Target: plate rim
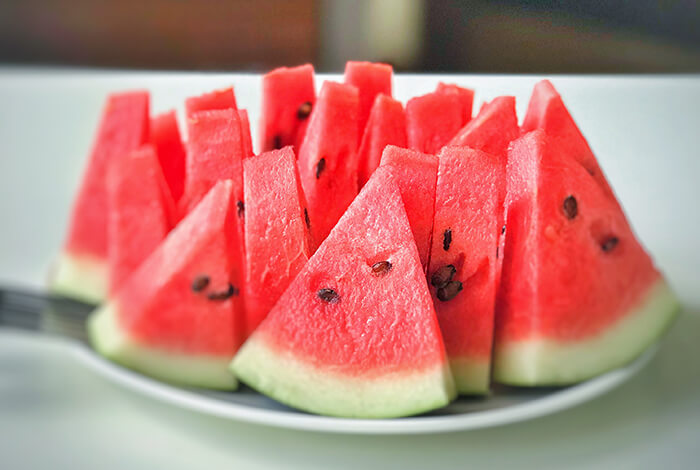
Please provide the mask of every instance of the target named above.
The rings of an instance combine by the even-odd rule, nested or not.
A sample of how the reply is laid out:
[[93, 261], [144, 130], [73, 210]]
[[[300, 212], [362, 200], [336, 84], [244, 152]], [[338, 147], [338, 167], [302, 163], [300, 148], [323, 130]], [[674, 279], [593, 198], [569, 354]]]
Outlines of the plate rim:
[[631, 378], [647, 365], [657, 352], [658, 345], [653, 345], [628, 364], [576, 385], [554, 391], [540, 398], [502, 408], [466, 413], [435, 416], [421, 416], [387, 419], [364, 419], [332, 417], [308, 414], [293, 414], [276, 410], [257, 408], [234, 402], [225, 402], [214, 397], [200, 394], [196, 391], [161, 382], [116, 364], [99, 355], [86, 344], [72, 343], [72, 354], [83, 364], [98, 374], [123, 387], [162, 402], [208, 415], [237, 421], [293, 430], [346, 434], [395, 435], [444, 433], [488, 428], [525, 421], [572, 408], [609, 392]]

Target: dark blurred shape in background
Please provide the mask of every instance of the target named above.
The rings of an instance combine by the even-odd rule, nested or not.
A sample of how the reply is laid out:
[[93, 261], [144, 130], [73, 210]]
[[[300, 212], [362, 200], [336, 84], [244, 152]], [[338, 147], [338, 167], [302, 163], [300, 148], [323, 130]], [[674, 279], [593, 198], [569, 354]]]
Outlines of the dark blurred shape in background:
[[582, 1], [567, 0], [555, 1], [303, 0], [290, 1], [276, 0], [230, 1], [208, 0], [0, 0], [0, 63], [162, 69], [233, 70], [264, 70], [275, 66], [311, 62], [321, 71], [339, 71], [347, 59], [385, 60], [394, 64], [397, 70], [412, 71], [556, 73], [624, 72], [700, 72], [700, 1]]

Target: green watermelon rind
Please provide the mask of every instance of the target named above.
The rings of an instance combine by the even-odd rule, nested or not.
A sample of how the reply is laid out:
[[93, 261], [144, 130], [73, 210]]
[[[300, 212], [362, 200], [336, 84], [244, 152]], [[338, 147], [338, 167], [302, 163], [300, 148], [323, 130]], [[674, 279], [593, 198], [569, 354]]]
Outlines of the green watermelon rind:
[[222, 390], [235, 390], [238, 382], [229, 370], [230, 356], [222, 356], [175, 353], [171, 351], [150, 347], [131, 338], [118, 323], [116, 303], [111, 302], [102, 306], [92, 313], [87, 322], [88, 337], [94, 349], [103, 356], [123, 366], [149, 376], [175, 385]]
[[655, 282], [648, 290], [644, 298], [634, 310], [623, 316], [621, 320], [607, 328], [600, 334], [592, 338], [581, 341], [564, 342], [544, 339], [514, 342], [497, 345], [494, 363], [494, 380], [500, 384], [519, 386], [556, 386], [574, 384], [626, 365], [633, 361], [660, 338], [670, 326], [680, 310], [679, 300], [663, 278]]
[[457, 391], [460, 395], [488, 395], [490, 391], [490, 358], [477, 358], [469, 356], [464, 356], [460, 357], [449, 357], [450, 367]]
[[106, 296], [108, 288], [108, 266], [106, 260], [101, 260], [89, 255], [74, 255], [64, 252], [57, 258], [49, 284], [50, 291], [61, 296], [70, 298], [92, 304], [99, 304]]
[[231, 369], [240, 380], [265, 395], [279, 402], [304, 411], [324, 415], [349, 418], [368, 418], [372, 419], [401, 417], [418, 414], [447, 406], [456, 394], [448, 365], [444, 362], [428, 370], [398, 372], [372, 378], [344, 376], [331, 372], [330, 368], [306, 363], [290, 354], [278, 352], [267, 344], [265, 339], [254, 334], [238, 352], [231, 364]]

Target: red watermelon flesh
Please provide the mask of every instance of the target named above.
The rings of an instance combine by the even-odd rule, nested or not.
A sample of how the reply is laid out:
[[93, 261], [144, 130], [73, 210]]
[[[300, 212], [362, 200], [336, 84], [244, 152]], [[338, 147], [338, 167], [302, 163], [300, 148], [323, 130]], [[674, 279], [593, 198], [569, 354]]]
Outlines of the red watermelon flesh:
[[345, 69], [345, 83], [354, 86], [358, 89], [359, 97], [358, 131], [361, 138], [366, 125], [376, 98], [380, 93], [392, 97], [392, 81], [393, 69], [391, 65], [380, 63], [376, 63], [360, 61], [347, 61]]
[[278, 68], [263, 76], [263, 90], [259, 140], [261, 152], [281, 148], [288, 145], [293, 145], [298, 153], [309, 122], [309, 117], [316, 101], [316, 95], [314, 81], [314, 69], [311, 63], [291, 68], [284, 67]]
[[239, 119], [240, 123], [243, 152], [244, 158], [246, 158], [254, 155], [252, 144], [252, 140], [248, 115], [247, 111], [243, 109], [238, 110]]
[[501, 196], [505, 182], [504, 168], [498, 159], [481, 151], [462, 147], [445, 147], [439, 155], [439, 159], [431, 256], [428, 278], [447, 351], [458, 392], [465, 394], [481, 394], [488, 393], [496, 295], [499, 273], [498, 248], [501, 232], [502, 206]]
[[292, 147], [288, 146], [280, 150], [268, 152], [245, 160], [243, 164], [244, 174], [246, 265], [245, 293], [246, 309], [246, 329], [250, 333], [260, 324], [277, 300], [304, 265], [310, 256], [309, 228], [306, 223], [306, 203], [301, 189], [296, 166], [296, 160]]
[[110, 294], [115, 293], [124, 281], [161, 242], [170, 230], [172, 217], [175, 213], [175, 207], [154, 148], [148, 144], [115, 161], [110, 166], [108, 178], [109, 213], [108, 222], [109, 248], [109, 268]]
[[462, 146], [474, 148], [502, 158], [503, 163], [505, 164], [508, 145], [514, 139], [518, 137], [520, 132], [515, 107], [515, 98], [511, 96], [501, 96], [484, 105], [476, 117], [460, 130], [449, 143], [450, 146]]
[[186, 216], [158, 247], [137, 269], [103, 307], [98, 310], [89, 321], [90, 338], [96, 349], [106, 356], [135, 369], [162, 379], [183, 384], [219, 388], [235, 387], [235, 381], [226, 371], [226, 365], [238, 348], [243, 338], [243, 313], [240, 301], [240, 261], [237, 248], [238, 219], [234, 185], [230, 180], [217, 183], [196, 208]]
[[180, 204], [182, 210], [186, 213], [196, 206], [204, 195], [219, 181], [225, 179], [232, 180], [234, 187], [234, 195], [238, 201], [243, 201], [242, 162], [244, 155], [244, 145], [241, 139], [240, 122], [237, 110], [231, 108], [218, 110], [199, 111], [188, 118], [187, 166], [187, 175], [184, 195]]
[[317, 413], [353, 417], [389, 417], [417, 413], [445, 405], [453, 393], [444, 350], [433, 306], [400, 194], [389, 173], [379, 168], [324, 242], [284, 293], [267, 317], [233, 359], [232, 370], [246, 383], [277, 400], [294, 407]]
[[206, 110], [237, 109], [237, 105], [234, 92], [232, 87], [228, 87], [228, 88], [217, 90], [194, 97], [187, 98], [185, 102], [186, 115], [188, 119], [197, 112]]
[[462, 111], [462, 127], [471, 120], [474, 94], [473, 90], [461, 87], [454, 84], [447, 84], [440, 82], [436, 88], [436, 92], [448, 95], [459, 101]]
[[405, 112], [402, 103], [384, 94], [378, 94], [364, 130], [358, 153], [358, 183], [360, 187], [364, 186], [374, 171], [379, 165], [384, 148], [388, 145], [395, 145], [401, 147], [407, 147]]
[[384, 150], [381, 161], [381, 166], [387, 168], [400, 190], [405, 208], [424, 271], [428, 269], [433, 227], [433, 221], [438, 163], [437, 157], [412, 150], [391, 146], [387, 146]]
[[412, 149], [425, 153], [435, 154], [459, 131], [463, 124], [463, 114], [462, 103], [449, 94], [440, 92], [435, 92], [410, 99], [406, 105], [406, 119], [408, 146]]
[[616, 200], [614, 193], [585, 138], [577, 126], [565, 105], [561, 97], [551, 83], [547, 80], [542, 80], [535, 85], [522, 126], [523, 132], [529, 132], [536, 129], [542, 129], [575, 159], [589, 172], [611, 198]]
[[332, 82], [325, 82], [323, 86], [298, 156], [300, 177], [308, 205], [313, 241], [319, 244], [323, 241], [357, 194], [357, 157], [356, 153], [357, 137], [358, 91], [354, 86]]
[[507, 235], [497, 319], [498, 323], [495, 350], [495, 377], [499, 382], [528, 385], [565, 384], [582, 380], [626, 363], [638, 355], [665, 329], [677, 310], [677, 300], [636, 238], [619, 206], [567, 149], [538, 129], [513, 142], [508, 159]]
[[152, 118], [150, 124], [150, 135], [149, 142], [155, 147], [160, 165], [166, 182], [173, 200], [177, 202], [184, 192], [185, 170], [186, 161], [185, 150], [179, 130], [175, 111], [172, 110], [165, 113], [160, 114]]
[[85, 172], [77, 195], [74, 201], [66, 239], [62, 254], [58, 261], [51, 285], [52, 290], [63, 295], [74, 297], [91, 302], [99, 302], [106, 293], [108, 281], [106, 271], [108, 251], [107, 230], [108, 198], [105, 184], [108, 168], [111, 162], [122, 157], [130, 151], [142, 145], [148, 139], [149, 117], [149, 94], [143, 90], [109, 95], [107, 100]]

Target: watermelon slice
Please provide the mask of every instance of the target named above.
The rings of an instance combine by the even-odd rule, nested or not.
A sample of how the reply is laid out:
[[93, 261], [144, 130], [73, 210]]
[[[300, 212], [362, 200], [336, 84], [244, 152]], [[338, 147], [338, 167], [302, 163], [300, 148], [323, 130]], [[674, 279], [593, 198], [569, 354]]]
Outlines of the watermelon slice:
[[344, 79], [347, 84], [354, 86], [358, 89], [359, 97], [358, 128], [360, 138], [365, 128], [377, 95], [382, 94], [392, 97], [392, 81], [393, 69], [391, 65], [380, 63], [376, 63], [360, 61], [347, 61], [345, 69], [345, 74]]
[[323, 86], [298, 156], [300, 177], [308, 205], [313, 240], [318, 244], [323, 241], [357, 194], [357, 133], [358, 93], [356, 88], [349, 85], [326, 81]]
[[504, 166], [507, 158], [507, 149], [510, 142], [519, 136], [520, 132], [515, 107], [515, 98], [511, 96], [500, 96], [483, 106], [477, 116], [458, 132], [456, 136], [449, 142], [449, 146], [464, 146], [478, 149], [493, 155], [502, 157]]
[[379, 94], [376, 98], [366, 125], [358, 152], [358, 183], [360, 187], [364, 186], [374, 171], [379, 165], [384, 148], [388, 145], [395, 145], [401, 147], [407, 147], [405, 112], [401, 103], [384, 94]]
[[219, 181], [225, 179], [232, 179], [234, 186], [234, 195], [242, 204], [243, 198], [242, 171], [242, 160], [245, 155], [244, 145], [241, 139], [240, 123], [238, 111], [230, 107], [227, 109], [200, 111], [195, 113], [188, 118], [187, 169], [187, 175], [184, 195], [180, 203], [182, 213], [186, 213], [196, 206], [205, 194]]
[[172, 199], [177, 202], [183, 194], [184, 188], [186, 159], [184, 147], [179, 130], [175, 111], [172, 110], [165, 113], [160, 114], [151, 119], [150, 126], [150, 135], [149, 142], [155, 147], [162, 172], [169, 188]]
[[147, 92], [137, 91], [110, 95], [107, 100], [86, 170], [76, 198], [74, 202], [66, 240], [52, 276], [50, 289], [55, 293], [91, 303], [99, 303], [108, 292], [108, 273], [107, 260], [108, 254], [107, 229], [108, 200], [105, 182], [110, 163], [142, 145], [148, 137], [149, 117], [149, 96]]
[[114, 295], [88, 319], [89, 338], [96, 350], [108, 358], [153, 377], [178, 384], [219, 389], [234, 389], [237, 381], [229, 372], [227, 366], [240, 344], [243, 336], [242, 314], [239, 291], [239, 261], [236, 248], [238, 216], [233, 182], [223, 181], [217, 184], [194, 210], [186, 216], [157, 249], [147, 258]]
[[243, 149], [243, 153], [244, 157], [249, 157], [254, 155], [252, 144], [252, 139], [251, 135], [249, 119], [247, 111], [243, 109], [238, 110], [238, 114], [240, 123], [241, 133], [241, 144]]
[[501, 286], [498, 303], [494, 377], [498, 382], [520, 385], [554, 385], [574, 383], [620, 366], [634, 359], [668, 327], [679, 307], [675, 296], [636, 238], [619, 206], [571, 153], [569, 149], [537, 129], [512, 143], [508, 163], [507, 234]]
[[262, 115], [261, 113], [259, 142], [261, 151], [267, 151], [293, 145], [298, 152], [303, 140], [316, 97], [314, 81], [314, 68], [310, 63], [296, 67], [288, 68], [284, 67], [278, 68], [263, 76]]
[[163, 240], [171, 228], [172, 219], [175, 214], [175, 206], [153, 147], [148, 144], [113, 162], [110, 167], [108, 178], [109, 213], [108, 222], [109, 248], [109, 268], [110, 294], [114, 294], [124, 281]]
[[433, 220], [438, 163], [437, 157], [412, 150], [387, 145], [382, 155], [381, 166], [387, 168], [399, 188], [424, 271], [427, 271], [431, 247], [431, 240], [433, 229]]
[[234, 92], [232, 87], [228, 87], [228, 88], [217, 90], [194, 97], [187, 98], [185, 102], [186, 115], [188, 119], [193, 116], [196, 112], [210, 110], [237, 109], [237, 105]]
[[436, 92], [448, 95], [459, 101], [462, 111], [462, 127], [472, 119], [472, 114], [474, 91], [466, 88], [460, 87], [454, 84], [447, 84], [440, 82], [436, 88]]
[[246, 270], [245, 294], [247, 331], [252, 332], [265, 317], [292, 280], [305, 264], [310, 255], [309, 231], [306, 205], [299, 181], [294, 152], [290, 146], [281, 150], [268, 152], [245, 160], [243, 164], [244, 173]]
[[347, 417], [382, 418], [420, 413], [446, 405], [455, 394], [432, 302], [399, 191], [388, 173], [379, 168], [335, 228], [284, 293], [267, 317], [243, 346], [232, 362], [232, 370], [245, 383], [283, 403], [310, 412]]
[[457, 390], [463, 394], [485, 394], [489, 391], [490, 370], [496, 293], [500, 266], [498, 248], [501, 231], [502, 205], [501, 196], [505, 182], [504, 167], [496, 157], [474, 149], [447, 146], [440, 152], [435, 203], [435, 212], [429, 274], [428, 278]]
[[538, 129], [542, 129], [553, 139], [570, 155], [574, 158], [589, 172], [611, 198], [617, 201], [616, 197], [585, 138], [577, 126], [563, 102], [562, 98], [548, 80], [542, 80], [535, 85], [522, 126], [523, 133]]
[[450, 94], [442, 92], [435, 92], [410, 99], [406, 105], [406, 119], [408, 146], [412, 149], [425, 153], [435, 154], [454, 137], [463, 125], [463, 107], [461, 101]]

